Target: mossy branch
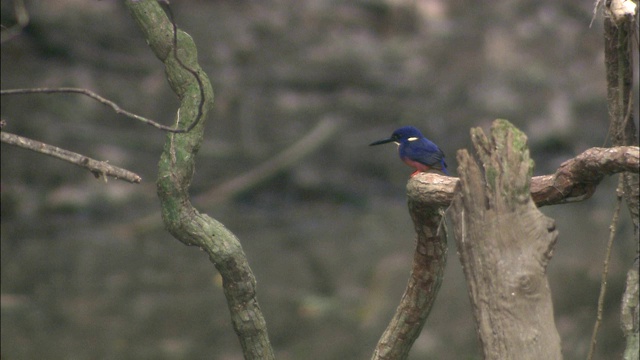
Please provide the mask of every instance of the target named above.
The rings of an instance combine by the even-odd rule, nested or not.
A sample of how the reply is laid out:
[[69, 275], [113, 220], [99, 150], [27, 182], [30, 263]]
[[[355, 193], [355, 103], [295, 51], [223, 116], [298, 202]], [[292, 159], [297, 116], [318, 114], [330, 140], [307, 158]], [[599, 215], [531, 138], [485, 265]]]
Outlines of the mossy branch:
[[180, 106], [176, 118], [176, 127], [193, 130], [183, 133], [169, 133], [159, 163], [157, 190], [161, 203], [163, 220], [168, 231], [184, 244], [198, 247], [206, 252], [223, 278], [223, 286], [235, 331], [240, 341], [245, 359], [273, 359], [274, 355], [269, 341], [265, 322], [256, 297], [256, 281], [239, 241], [224, 225], [208, 216], [200, 213], [191, 204], [188, 191], [195, 168], [195, 157], [203, 140], [204, 121], [213, 104], [213, 91], [209, 80], [198, 64], [196, 46], [189, 35], [175, 28], [173, 23], [155, 0], [126, 1], [132, 17], [137, 23], [152, 50], [165, 65], [168, 82], [180, 100]]

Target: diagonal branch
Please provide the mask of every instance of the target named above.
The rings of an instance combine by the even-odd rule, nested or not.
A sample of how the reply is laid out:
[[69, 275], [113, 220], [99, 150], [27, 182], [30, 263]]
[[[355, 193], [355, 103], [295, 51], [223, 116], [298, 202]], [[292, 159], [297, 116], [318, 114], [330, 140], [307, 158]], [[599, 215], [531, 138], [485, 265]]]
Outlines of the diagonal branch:
[[249, 171], [229, 180], [218, 186], [198, 195], [195, 199], [196, 203], [203, 206], [207, 206], [227, 200], [250, 189], [260, 182], [264, 181], [297, 163], [326, 143], [337, 131], [340, 127], [339, 122], [332, 118], [327, 118], [318, 123], [312, 130], [289, 147], [276, 155], [253, 168]]
[[99, 178], [101, 175], [108, 176], [134, 183], [140, 183], [142, 179], [136, 174], [128, 170], [111, 165], [106, 162], [93, 159], [83, 155], [38, 141], [2, 131], [0, 134], [0, 140], [5, 143], [47, 155], [66, 161], [87, 169], [93, 173], [96, 178]]
[[116, 113], [139, 121], [165, 131], [178, 133], [187, 131], [186, 130], [173, 128], [159, 123], [155, 121], [130, 112], [123, 109], [114, 102], [101, 96], [90, 90], [81, 88], [71, 88], [63, 87], [61, 88], [34, 88], [1, 90], [0, 95], [22, 95], [44, 93], [44, 94], [65, 93], [74, 93], [87, 96], [113, 109]]

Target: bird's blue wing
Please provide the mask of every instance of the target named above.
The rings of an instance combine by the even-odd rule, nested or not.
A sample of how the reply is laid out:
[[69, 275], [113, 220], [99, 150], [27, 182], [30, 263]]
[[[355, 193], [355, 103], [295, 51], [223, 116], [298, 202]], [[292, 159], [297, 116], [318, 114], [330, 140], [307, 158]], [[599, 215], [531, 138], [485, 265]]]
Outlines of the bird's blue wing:
[[417, 161], [423, 164], [436, 169], [446, 169], [447, 165], [445, 161], [445, 156], [442, 150], [437, 145], [425, 138], [424, 138], [408, 143], [404, 150], [405, 154], [404, 155], [415, 161]]

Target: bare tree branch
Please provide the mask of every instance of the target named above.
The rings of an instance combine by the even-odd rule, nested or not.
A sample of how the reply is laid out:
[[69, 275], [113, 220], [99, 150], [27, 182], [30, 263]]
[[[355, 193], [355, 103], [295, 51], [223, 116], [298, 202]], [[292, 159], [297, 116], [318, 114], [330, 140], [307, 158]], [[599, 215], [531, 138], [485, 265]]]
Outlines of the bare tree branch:
[[203, 206], [209, 206], [229, 199], [282, 171], [295, 164], [308, 155], [319, 148], [323, 144], [339, 129], [339, 122], [332, 118], [328, 118], [321, 121], [307, 134], [292, 145], [278, 154], [247, 172], [239, 176], [229, 180], [218, 186], [197, 196], [194, 200]]
[[163, 125], [155, 121], [130, 112], [123, 109], [114, 102], [103, 97], [90, 90], [81, 88], [69, 88], [64, 87], [60, 88], [39, 88], [13, 89], [1, 90], [0, 95], [22, 95], [44, 93], [44, 94], [65, 93], [73, 93], [85, 95], [113, 109], [116, 113], [139, 121], [165, 131], [176, 133], [186, 132], [190, 129], [179, 129]]
[[[636, 146], [619, 146], [610, 148], [592, 148], [573, 158], [564, 162], [554, 174], [538, 176], [531, 178], [531, 196], [537, 206], [554, 205], [585, 200], [593, 195], [600, 181], [607, 175], [626, 172], [637, 173], [640, 169], [640, 149]], [[445, 207], [449, 205], [453, 199], [458, 178], [444, 176], [436, 174], [430, 174], [429, 178], [425, 178], [426, 173], [419, 173], [413, 179], [419, 182], [417, 190], [426, 202]]]
[[627, 172], [634, 173], [639, 172], [640, 151], [637, 146], [620, 146], [609, 148], [591, 148], [574, 158], [564, 162], [554, 174], [542, 176], [533, 177], [531, 185], [531, 194], [537, 206], [553, 205], [584, 200], [590, 198], [595, 192], [597, 186], [604, 176]]
[[[199, 122], [203, 115], [204, 97], [204, 85], [199, 73], [183, 63], [179, 56], [175, 56], [175, 60], [180, 66], [194, 77], [198, 85], [200, 98], [197, 109], [198, 112], [195, 121], [185, 128], [174, 128], [163, 125], [155, 121], [130, 112], [123, 109], [114, 102], [103, 97], [88, 89], [63, 87], [59, 88], [36, 88], [0, 90], [0, 95], [19, 95], [43, 93], [47, 94], [62, 93], [75, 93], [87, 96], [111, 108], [117, 113], [142, 122], [162, 130], [174, 133], [183, 133], [191, 131]], [[28, 23], [28, 14], [21, 0], [15, 3], [15, 9], [18, 22], [18, 32]], [[173, 18], [173, 14], [168, 1], [162, 1], [162, 3], [166, 3], [166, 7], [173, 30], [173, 43], [177, 45], [177, 26]], [[4, 42], [6, 32], [9, 36], [14, 31], [6, 30], [2, 32]]]
[[83, 155], [31, 139], [2, 131], [0, 134], [0, 140], [5, 143], [54, 157], [74, 164], [87, 169], [93, 173], [96, 178], [103, 176], [110, 176], [115, 178], [133, 183], [140, 183], [142, 178], [136, 174], [128, 170], [111, 165], [106, 162], [93, 159]]
[[601, 286], [598, 300], [596, 318], [592, 334], [587, 360], [592, 360], [594, 355], [597, 341], [597, 336], [602, 320], [604, 304], [607, 286], [607, 279], [609, 271], [611, 252], [617, 229], [620, 213], [622, 200], [623, 186], [623, 177], [620, 175], [618, 186], [616, 190], [616, 196], [617, 198], [616, 205], [609, 229], [609, 238], [607, 242], [604, 259], [603, 270], [601, 274]]

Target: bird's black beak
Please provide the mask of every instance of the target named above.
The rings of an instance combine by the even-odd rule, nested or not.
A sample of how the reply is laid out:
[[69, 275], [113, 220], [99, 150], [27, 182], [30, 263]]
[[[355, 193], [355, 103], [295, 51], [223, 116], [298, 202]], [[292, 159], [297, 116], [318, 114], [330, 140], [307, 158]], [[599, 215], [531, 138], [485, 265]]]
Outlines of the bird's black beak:
[[396, 139], [392, 138], [386, 138], [388, 139], [384, 139], [373, 142], [370, 144], [368, 145], [371, 146], [377, 145], [384, 144], [396, 141]]

